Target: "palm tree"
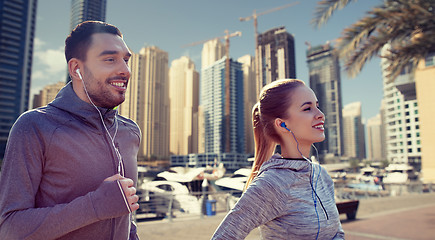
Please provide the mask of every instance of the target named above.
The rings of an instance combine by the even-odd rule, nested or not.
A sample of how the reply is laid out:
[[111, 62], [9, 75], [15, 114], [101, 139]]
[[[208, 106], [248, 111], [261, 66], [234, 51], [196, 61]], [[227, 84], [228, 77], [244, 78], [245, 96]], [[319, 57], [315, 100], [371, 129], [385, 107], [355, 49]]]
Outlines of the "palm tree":
[[[370, 11], [361, 19], [349, 27], [345, 28], [341, 36], [337, 40], [337, 48], [341, 57], [344, 61], [345, 70], [350, 77], [355, 77], [362, 69], [367, 61], [376, 56], [386, 58], [388, 63], [388, 76], [389, 81], [393, 81], [401, 72], [408, 68], [413, 72], [421, 59], [424, 59], [428, 53], [435, 52], [435, 0], [384, 0], [383, 3], [375, 7]], [[320, 27], [325, 24], [335, 11], [341, 9], [346, 6], [351, 2], [355, 2], [358, 0], [320, 0], [318, 4], [312, 23], [315, 27]], [[387, 54], [381, 55], [381, 48], [389, 42], [391, 46]]]

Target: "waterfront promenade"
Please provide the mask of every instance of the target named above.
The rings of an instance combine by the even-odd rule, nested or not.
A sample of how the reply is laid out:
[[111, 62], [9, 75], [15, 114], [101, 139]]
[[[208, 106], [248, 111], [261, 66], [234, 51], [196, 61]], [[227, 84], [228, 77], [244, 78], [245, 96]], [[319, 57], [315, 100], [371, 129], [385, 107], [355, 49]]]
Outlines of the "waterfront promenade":
[[[358, 210], [356, 220], [350, 221], [346, 219], [345, 215], [341, 215], [342, 225], [348, 240], [372, 240], [379, 239], [402, 240], [412, 240], [435, 239], [435, 193], [423, 193], [421, 194], [412, 194], [394, 197], [373, 198], [361, 199]], [[189, 218], [175, 219], [171, 222], [166, 219], [155, 221], [138, 222], [138, 232], [140, 239], [146, 239], [157, 240], [161, 239], [168, 240], [181, 240], [185, 239], [198, 240], [204, 240], [209, 239], [225, 215], [225, 213], [219, 213], [214, 216], [205, 216], [201, 218], [198, 216], [193, 216]], [[255, 239], [259, 239], [259, 231], [255, 228], [246, 239], [250, 240]]]

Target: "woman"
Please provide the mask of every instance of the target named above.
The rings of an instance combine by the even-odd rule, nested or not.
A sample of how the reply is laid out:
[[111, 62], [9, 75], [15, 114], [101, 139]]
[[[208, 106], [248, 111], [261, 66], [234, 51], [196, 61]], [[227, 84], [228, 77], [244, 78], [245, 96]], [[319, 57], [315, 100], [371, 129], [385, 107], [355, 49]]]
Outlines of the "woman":
[[[233, 209], [229, 212], [215, 232], [212, 239], [244, 239], [252, 229], [260, 227], [261, 239], [345, 239], [334, 198], [334, 189], [332, 179], [320, 165], [314, 163], [308, 158], [312, 144], [325, 140], [324, 127], [325, 116], [318, 107], [318, 102], [314, 92], [301, 81], [294, 79], [286, 79], [272, 82], [264, 87], [260, 95], [260, 100], [253, 108], [253, 122], [255, 145], [255, 158], [251, 174], [246, 183], [246, 190]], [[281, 155], [273, 154], [277, 143], [281, 146]]]

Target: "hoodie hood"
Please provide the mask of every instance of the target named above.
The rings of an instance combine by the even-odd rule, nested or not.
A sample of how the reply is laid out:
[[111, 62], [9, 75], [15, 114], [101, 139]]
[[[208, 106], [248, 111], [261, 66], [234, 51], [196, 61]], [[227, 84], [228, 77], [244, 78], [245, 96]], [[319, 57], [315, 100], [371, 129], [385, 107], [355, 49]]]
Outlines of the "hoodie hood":
[[[60, 90], [56, 97], [49, 105], [50, 105], [67, 112], [77, 118], [84, 122], [89, 126], [94, 129], [100, 132], [104, 130], [101, 123], [101, 119], [99, 114], [93, 105], [82, 100], [77, 96], [73, 89], [71, 81]], [[103, 117], [106, 126], [109, 128], [113, 125], [117, 110], [103, 108], [97, 107]]]
[[310, 169], [311, 164], [306, 160], [302, 158], [298, 159], [285, 159], [279, 154], [274, 154], [269, 160], [264, 163], [263, 164], [260, 169], [258, 175], [259, 175], [264, 171], [266, 171], [270, 169], [289, 169], [296, 172], [300, 172], [302, 173], [309, 172], [311, 168]]

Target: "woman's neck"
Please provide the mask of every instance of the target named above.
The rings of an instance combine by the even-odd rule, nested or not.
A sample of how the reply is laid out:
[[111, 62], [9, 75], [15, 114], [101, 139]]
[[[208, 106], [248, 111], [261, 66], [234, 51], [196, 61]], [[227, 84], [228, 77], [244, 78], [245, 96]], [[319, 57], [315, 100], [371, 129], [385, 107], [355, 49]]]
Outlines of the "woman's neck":
[[310, 146], [301, 145], [300, 143], [299, 148], [299, 150], [296, 144], [284, 145], [286, 144], [282, 145], [281, 146], [281, 156], [287, 158], [299, 158], [304, 157], [309, 158], [310, 152]]

